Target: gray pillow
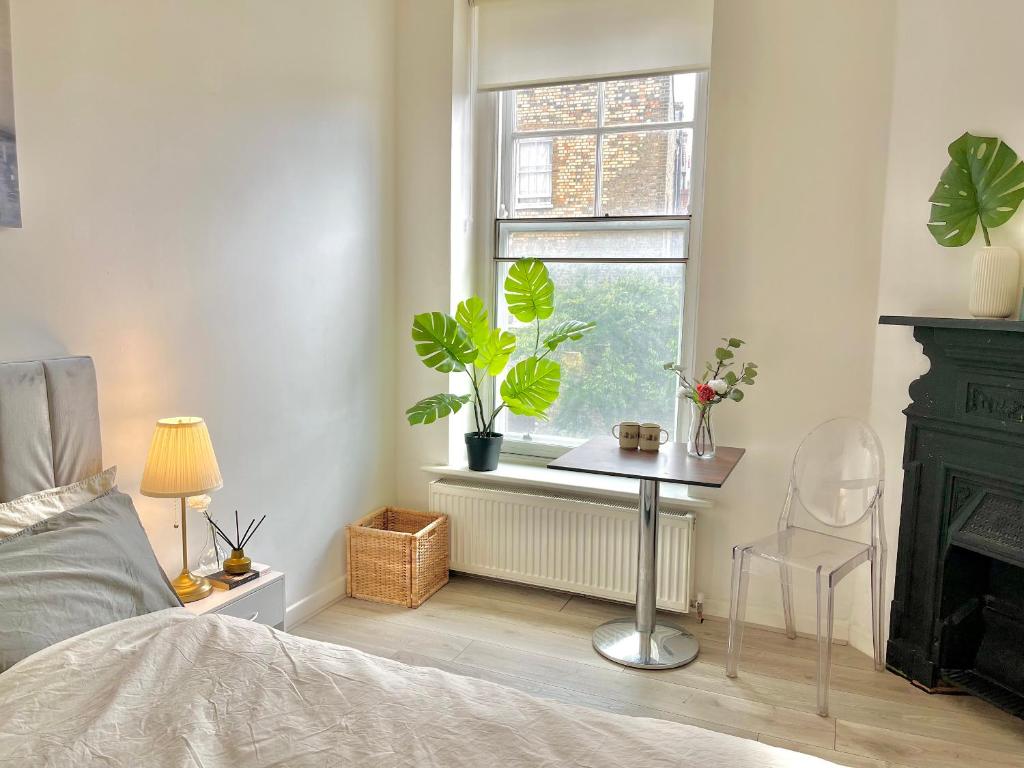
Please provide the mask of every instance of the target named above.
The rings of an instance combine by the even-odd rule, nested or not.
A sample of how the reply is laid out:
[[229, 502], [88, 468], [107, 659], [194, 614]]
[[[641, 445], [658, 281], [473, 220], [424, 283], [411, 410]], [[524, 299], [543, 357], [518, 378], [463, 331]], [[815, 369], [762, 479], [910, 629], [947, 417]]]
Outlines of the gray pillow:
[[33, 653], [74, 635], [123, 619], [181, 605], [157, 561], [129, 496], [115, 489], [92, 501], [49, 518], [0, 541], [0, 672]]

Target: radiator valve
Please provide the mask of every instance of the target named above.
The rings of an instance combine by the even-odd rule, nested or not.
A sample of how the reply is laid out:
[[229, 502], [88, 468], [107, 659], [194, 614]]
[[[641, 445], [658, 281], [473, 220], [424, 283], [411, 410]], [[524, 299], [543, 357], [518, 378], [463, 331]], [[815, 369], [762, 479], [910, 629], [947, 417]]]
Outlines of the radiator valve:
[[696, 613], [697, 618], [699, 623], [703, 623], [704, 619], [704, 593], [698, 593], [696, 599], [695, 605]]

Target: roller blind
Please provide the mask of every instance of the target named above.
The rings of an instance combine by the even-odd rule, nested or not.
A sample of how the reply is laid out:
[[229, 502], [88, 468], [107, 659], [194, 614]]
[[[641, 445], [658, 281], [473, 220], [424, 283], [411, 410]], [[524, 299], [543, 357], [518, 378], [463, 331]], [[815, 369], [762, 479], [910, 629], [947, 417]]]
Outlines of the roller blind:
[[713, 0], [476, 0], [478, 19], [478, 87], [482, 90], [497, 90], [511, 87], [647, 73], [706, 69], [710, 63]]

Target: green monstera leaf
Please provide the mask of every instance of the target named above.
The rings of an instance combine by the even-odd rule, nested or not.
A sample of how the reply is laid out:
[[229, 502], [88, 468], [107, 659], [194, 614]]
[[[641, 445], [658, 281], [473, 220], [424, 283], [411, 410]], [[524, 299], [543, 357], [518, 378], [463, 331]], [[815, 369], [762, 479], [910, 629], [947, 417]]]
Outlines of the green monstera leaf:
[[531, 357], [516, 364], [509, 372], [500, 388], [501, 395], [505, 403], [514, 414], [539, 418], [547, 418], [546, 410], [552, 405], [559, 395], [560, 379], [560, 366], [552, 360]]
[[475, 366], [493, 376], [498, 375], [505, 367], [516, 348], [517, 340], [515, 335], [509, 332], [498, 329], [492, 329], [486, 339], [477, 342], [478, 354], [474, 362]]
[[596, 322], [586, 322], [574, 320], [567, 320], [558, 323], [548, 333], [542, 342], [544, 346], [553, 351], [561, 344], [570, 340], [578, 340], [582, 338], [584, 334], [592, 330], [596, 327]]
[[473, 296], [458, 304], [455, 318], [459, 325], [466, 333], [476, 346], [480, 347], [490, 334], [487, 311], [481, 298]]
[[455, 371], [464, 371], [467, 364], [472, 363], [477, 355], [477, 351], [467, 334], [451, 316], [440, 312], [420, 313], [413, 317], [412, 335], [417, 353], [426, 366], [444, 373]]
[[967, 244], [975, 234], [977, 224], [980, 220], [986, 244], [990, 244], [988, 230], [1006, 223], [1015, 212], [1024, 198], [1024, 167], [1016, 153], [1000, 140], [993, 137], [980, 137], [965, 133], [949, 145], [948, 150], [951, 160], [929, 200], [932, 204], [928, 228], [937, 242], [942, 246], [955, 247]]
[[504, 284], [505, 296], [509, 311], [521, 322], [532, 322], [537, 319], [548, 319], [554, 311], [554, 285], [544, 264], [536, 259], [520, 259], [511, 265]]
[[462, 395], [457, 395], [442, 393], [421, 400], [405, 411], [410, 425], [434, 423], [436, 420], [458, 412], [462, 406], [472, 399], [472, 395], [468, 394]]

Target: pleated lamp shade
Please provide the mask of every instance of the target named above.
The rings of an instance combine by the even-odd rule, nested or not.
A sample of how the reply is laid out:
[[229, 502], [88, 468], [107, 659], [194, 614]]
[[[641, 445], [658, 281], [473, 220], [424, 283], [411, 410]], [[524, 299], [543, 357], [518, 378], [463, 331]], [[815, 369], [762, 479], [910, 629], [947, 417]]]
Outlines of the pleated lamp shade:
[[222, 487], [223, 482], [206, 424], [201, 417], [174, 417], [157, 421], [143, 474], [140, 490], [143, 495], [154, 497], [180, 497], [197, 496]]

